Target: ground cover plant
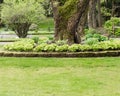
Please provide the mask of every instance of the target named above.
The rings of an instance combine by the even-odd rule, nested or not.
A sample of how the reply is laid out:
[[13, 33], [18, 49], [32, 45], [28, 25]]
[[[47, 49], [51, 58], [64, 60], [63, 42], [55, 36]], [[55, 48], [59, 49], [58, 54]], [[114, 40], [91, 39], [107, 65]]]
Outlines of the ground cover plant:
[[120, 82], [119, 84], [120, 78], [120, 59], [119, 57], [115, 58], [7, 58], [1, 57], [0, 60], [0, 96], [120, 96], [120, 90], [119, 92], [120, 86]]
[[15, 43], [5, 45], [4, 48], [5, 50], [12, 51], [22, 51], [29, 52], [27, 51], [43, 52], [77, 52], [92, 51], [98, 51], [113, 50], [120, 50], [120, 40], [118, 39], [113, 39], [105, 41], [98, 42], [94, 44], [95, 43], [91, 44], [75, 44], [69, 45], [65, 42], [67, 41], [61, 41], [55, 42], [49, 41], [51, 42], [47, 41], [50, 39], [48, 38], [44, 38], [41, 40], [40, 41], [38, 37], [34, 37], [36, 38], [28, 39], [23, 39], [19, 41], [13, 42]]

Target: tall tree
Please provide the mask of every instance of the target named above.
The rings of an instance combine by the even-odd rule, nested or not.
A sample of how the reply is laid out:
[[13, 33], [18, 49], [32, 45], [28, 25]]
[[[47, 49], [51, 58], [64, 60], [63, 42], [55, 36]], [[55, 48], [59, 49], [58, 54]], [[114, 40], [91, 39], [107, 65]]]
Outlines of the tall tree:
[[2, 4], [4, 0], [0, 0], [0, 27], [1, 25], [1, 4]]
[[89, 6], [88, 17], [88, 27], [91, 28], [96, 28], [97, 26], [97, 19], [96, 10], [97, 0], [90, 0]]
[[100, 0], [97, 0], [98, 12], [98, 27], [102, 27], [102, 23], [101, 10], [101, 5]]
[[85, 22], [88, 9], [89, 3], [90, 0], [51, 0], [53, 11], [54, 18], [55, 24], [55, 36], [54, 34], [55, 40], [68, 40], [68, 43], [71, 44], [76, 43], [80, 43], [80, 38], [79, 34], [84, 30], [79, 30], [79, 28], [83, 29], [84, 26], [83, 26]]

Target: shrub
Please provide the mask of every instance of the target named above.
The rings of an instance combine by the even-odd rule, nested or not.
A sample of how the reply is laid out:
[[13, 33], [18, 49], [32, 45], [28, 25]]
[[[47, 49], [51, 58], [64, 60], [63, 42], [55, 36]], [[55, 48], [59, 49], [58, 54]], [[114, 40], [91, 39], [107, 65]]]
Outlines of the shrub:
[[64, 52], [68, 51], [68, 45], [66, 43], [65, 45], [57, 46], [56, 47], [55, 51], [58, 52]]
[[45, 43], [50, 40], [48, 39], [50, 38], [44, 37], [40, 38], [39, 39], [39, 43], [38, 41], [39, 44], [44, 43]]
[[40, 24], [41, 19], [42, 21], [44, 17], [44, 9], [42, 7], [41, 3], [38, 2], [34, 0], [4, 0], [4, 3], [2, 5], [1, 15], [2, 21], [3, 21], [8, 25], [9, 25], [10, 28], [13, 29], [18, 36], [18, 37], [23, 38], [25, 38], [27, 35], [28, 30], [29, 30], [30, 25], [34, 23], [34, 24], [38, 24], [38, 20]]
[[104, 27], [109, 33], [109, 35], [120, 35], [118, 34], [119, 32], [120, 27], [118, 30], [114, 30], [113, 27], [116, 26], [120, 26], [120, 18], [114, 17], [111, 18], [111, 19], [105, 22]]
[[108, 40], [108, 37], [102, 35], [97, 33], [98, 32], [94, 29], [89, 29], [86, 33], [85, 37], [86, 41], [85, 42], [86, 44], [91, 45], [95, 44], [99, 42]]
[[44, 51], [45, 46], [47, 46], [47, 44], [45, 43], [43, 43], [39, 45], [34, 48], [34, 51], [40, 52]]
[[37, 44], [39, 41], [39, 37], [34, 37], [32, 39], [35, 41], [33, 42]]
[[85, 45], [87, 44], [83, 45], [82, 45], [79, 50], [84, 51], [91, 51], [92, 49], [93, 48], [89, 45]]
[[56, 44], [60, 46], [68, 43], [67, 42], [66, 40], [59, 40], [55, 42]]
[[120, 49], [120, 40], [115, 40], [111, 41], [107, 41], [101, 42], [92, 46], [92, 48], [94, 51], [103, 50], [115, 50]]
[[34, 46], [34, 41], [30, 39], [23, 39], [25, 40], [18, 41], [11, 44], [8, 44], [4, 46], [5, 51], [6, 50], [13, 51], [32, 51]]
[[74, 44], [68, 47], [68, 51], [72, 52], [76, 52], [80, 51], [80, 49], [81, 45], [77, 44]]
[[47, 52], [54, 52], [56, 48], [57, 45], [55, 44], [48, 44], [44, 47], [44, 51]]
[[98, 39], [99, 38], [90, 38], [86, 40], [85, 43], [89, 45], [91, 45], [95, 44], [99, 42]]

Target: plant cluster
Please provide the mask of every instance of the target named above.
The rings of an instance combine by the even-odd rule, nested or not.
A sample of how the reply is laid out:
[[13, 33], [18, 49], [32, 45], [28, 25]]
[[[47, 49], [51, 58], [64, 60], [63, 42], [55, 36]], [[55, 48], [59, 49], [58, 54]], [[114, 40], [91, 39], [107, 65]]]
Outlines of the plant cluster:
[[92, 45], [97, 43], [100, 42], [108, 40], [108, 38], [107, 37], [100, 34], [98, 34], [98, 32], [94, 29], [88, 29], [90, 30], [85, 30], [86, 32], [85, 39], [85, 43], [89, 45]]
[[113, 50], [119, 50], [120, 48], [120, 40], [112, 40], [99, 42], [95, 44], [91, 45], [86, 44], [80, 45], [82, 44], [76, 44], [70, 45], [70, 46], [66, 44], [62, 45], [59, 45], [55, 43], [50, 44], [44, 43], [39, 44], [36, 46], [34, 46], [35, 44], [34, 40], [28, 39], [24, 40], [23, 40], [12, 43], [14, 44], [9, 44], [4, 46], [5, 49], [11, 51], [28, 51], [43, 52], [76, 52], [91, 51], [98, 51]]
[[[120, 18], [114, 17], [109, 20], [105, 22], [104, 27], [109, 33], [111, 35], [120, 36]], [[119, 28], [114, 28], [117, 26], [119, 26]]]
[[34, 41], [30, 39], [22, 39], [24, 40], [17, 41], [11, 44], [8, 44], [4, 46], [5, 51], [6, 50], [13, 51], [32, 51], [34, 46]]

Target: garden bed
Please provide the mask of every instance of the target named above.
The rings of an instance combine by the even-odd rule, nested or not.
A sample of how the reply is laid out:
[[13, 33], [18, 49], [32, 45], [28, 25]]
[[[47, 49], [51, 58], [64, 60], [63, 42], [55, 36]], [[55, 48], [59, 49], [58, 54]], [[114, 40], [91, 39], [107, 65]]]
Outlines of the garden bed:
[[5, 57], [110, 57], [115, 56], [113, 57], [118, 56], [120, 56], [120, 50], [115, 50], [117, 51], [103, 51], [91, 52], [93, 51], [85, 52], [16, 52], [2, 51], [0, 52], [0, 56]]

